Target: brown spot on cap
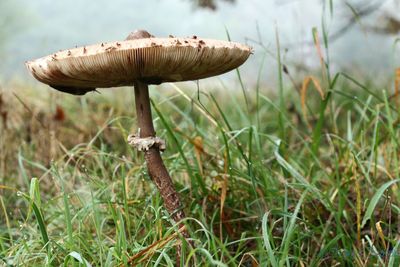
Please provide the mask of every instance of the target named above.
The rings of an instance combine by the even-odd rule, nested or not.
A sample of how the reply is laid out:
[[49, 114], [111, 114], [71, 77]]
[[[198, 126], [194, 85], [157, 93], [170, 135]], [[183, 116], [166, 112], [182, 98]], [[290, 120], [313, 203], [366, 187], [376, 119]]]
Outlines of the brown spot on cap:
[[118, 48], [115, 48], [117, 47], [111, 46], [105, 49], [106, 52], [110, 52]]

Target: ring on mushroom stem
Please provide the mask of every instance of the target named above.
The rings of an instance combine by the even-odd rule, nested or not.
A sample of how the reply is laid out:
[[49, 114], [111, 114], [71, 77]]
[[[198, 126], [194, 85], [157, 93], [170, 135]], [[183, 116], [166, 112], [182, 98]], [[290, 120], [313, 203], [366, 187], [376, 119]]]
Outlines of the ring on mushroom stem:
[[[156, 38], [146, 31], [141, 30], [132, 33], [123, 41], [104, 43], [65, 50], [26, 63], [27, 68], [36, 79], [62, 92], [79, 95], [101, 88], [124, 86], [134, 86], [137, 117], [140, 136], [130, 135], [128, 142], [144, 152], [144, 157], [146, 161], [149, 175], [157, 187], [164, 201], [164, 205], [174, 221], [178, 223], [185, 219], [185, 214], [182, 209], [182, 205], [171, 178], [161, 158], [160, 151], [165, 149], [165, 143], [160, 138], [156, 137], [152, 119], [148, 87], [149, 84], [159, 84], [165, 82], [175, 82], [201, 79], [222, 74], [238, 67], [246, 61], [253, 50], [248, 46], [233, 42], [206, 39], [202, 39], [196, 36], [192, 38]], [[184, 229], [182, 233], [187, 238], [189, 233]]]
[[149, 148], [153, 146], [157, 147], [160, 151], [165, 151], [166, 147], [166, 142], [162, 139], [158, 137], [148, 137], [142, 138], [137, 134], [130, 134], [127, 139], [128, 143], [134, 147], [139, 151], [145, 151], [149, 150]]

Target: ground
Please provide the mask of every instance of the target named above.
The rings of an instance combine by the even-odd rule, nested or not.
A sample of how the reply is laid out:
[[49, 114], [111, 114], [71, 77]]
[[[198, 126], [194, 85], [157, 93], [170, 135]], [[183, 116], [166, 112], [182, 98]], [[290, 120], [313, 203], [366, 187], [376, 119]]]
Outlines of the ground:
[[182, 261], [191, 266], [346, 266], [399, 265], [400, 200], [399, 185], [399, 129], [398, 96], [393, 94], [391, 79], [385, 84], [374, 84], [373, 80], [348, 73], [325, 75], [316, 73], [305, 91], [301, 84], [305, 77], [299, 77], [300, 86], [292, 83], [282, 67], [282, 81], [274, 89], [244, 84], [239, 90], [217, 86], [213, 88], [186, 88], [180, 84], [164, 85], [162, 89], [151, 88], [154, 121], [158, 135], [167, 141], [167, 149], [162, 155], [181, 196], [188, 219], [186, 223], [196, 248], [189, 248], [176, 231], [176, 227], [163, 207], [161, 198], [148, 176], [142, 154], [133, 150], [126, 142], [128, 135], [137, 131], [134, 110], [133, 92], [131, 88], [103, 90], [78, 97], [56, 92], [39, 84], [32, 86], [22, 82], [11, 82], [1, 86], [0, 118], [0, 266], [117, 266], [122, 265], [157, 266], [175, 266], [177, 244], [183, 242]]

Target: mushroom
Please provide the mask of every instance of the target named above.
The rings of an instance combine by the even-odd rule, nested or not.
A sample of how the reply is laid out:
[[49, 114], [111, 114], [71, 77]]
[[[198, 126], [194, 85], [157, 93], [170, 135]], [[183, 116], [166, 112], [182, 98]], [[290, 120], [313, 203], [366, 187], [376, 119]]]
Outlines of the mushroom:
[[[203, 39], [197, 37], [187, 38], [156, 38], [144, 30], [140, 30], [130, 34], [126, 40], [122, 41], [92, 45], [64, 50], [26, 63], [27, 68], [36, 79], [60, 91], [77, 95], [81, 95], [99, 88], [103, 88], [134, 85], [136, 108], [139, 132], [128, 137], [128, 142], [139, 150], [144, 152], [149, 175], [157, 187], [164, 201], [165, 207], [175, 222], [181, 222], [185, 217], [178, 194], [175, 189], [171, 178], [159, 153], [165, 149], [165, 142], [156, 136], [152, 120], [148, 84], [160, 84], [164, 82], [172, 82], [196, 80], [221, 74], [236, 68], [246, 61], [252, 52], [251, 48], [245, 45], [233, 42]], [[188, 237], [187, 232], [183, 232], [184, 236]]]

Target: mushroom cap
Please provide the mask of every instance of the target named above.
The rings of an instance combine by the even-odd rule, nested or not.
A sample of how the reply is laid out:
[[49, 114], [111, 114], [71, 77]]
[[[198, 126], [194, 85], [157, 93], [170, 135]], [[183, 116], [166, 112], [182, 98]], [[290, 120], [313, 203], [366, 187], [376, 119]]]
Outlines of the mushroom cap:
[[[221, 74], [236, 68], [246, 61], [252, 51], [249, 46], [233, 42], [194, 38], [147, 38], [98, 44], [65, 50], [31, 61], [26, 62], [26, 66], [36, 79], [57, 89], [68, 93], [83, 94], [96, 88], [103, 88], [132, 85], [136, 80], [150, 84], [159, 84], [163, 82], [172, 82], [194, 80], [205, 78]], [[83, 90], [79, 92], [73, 92], [74, 89]]]

